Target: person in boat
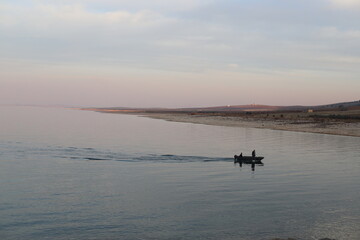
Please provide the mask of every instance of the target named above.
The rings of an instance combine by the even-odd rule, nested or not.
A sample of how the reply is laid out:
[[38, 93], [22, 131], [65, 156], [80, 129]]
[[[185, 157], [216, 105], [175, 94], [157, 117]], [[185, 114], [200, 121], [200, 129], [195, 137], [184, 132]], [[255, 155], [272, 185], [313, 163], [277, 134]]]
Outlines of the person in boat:
[[243, 157], [242, 151], [238, 157], [241, 158]]
[[252, 152], [252, 157], [256, 157], [256, 153], [254, 149]]

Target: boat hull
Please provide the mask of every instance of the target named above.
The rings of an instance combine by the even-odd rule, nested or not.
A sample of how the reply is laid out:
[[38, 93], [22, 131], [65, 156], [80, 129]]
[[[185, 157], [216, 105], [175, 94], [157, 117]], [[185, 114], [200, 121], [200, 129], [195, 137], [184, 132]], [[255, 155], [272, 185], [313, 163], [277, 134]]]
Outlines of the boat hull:
[[250, 163], [248, 164], [255, 163], [263, 163], [261, 162], [264, 157], [259, 157], [261, 156], [257, 157], [247, 156], [241, 156], [243, 157], [237, 156], [235, 154], [234, 158], [234, 162], [237, 163]]

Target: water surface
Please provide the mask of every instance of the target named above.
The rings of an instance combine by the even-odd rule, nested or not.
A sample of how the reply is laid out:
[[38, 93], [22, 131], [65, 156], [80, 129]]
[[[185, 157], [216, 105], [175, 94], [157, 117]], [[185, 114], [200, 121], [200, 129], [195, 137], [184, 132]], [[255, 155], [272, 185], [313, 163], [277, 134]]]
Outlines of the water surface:
[[[242, 239], [270, 239], [274, 237], [292, 237], [302, 239], [334, 238], [340, 240], [360, 240], [360, 184], [360, 138], [258, 129], [210, 126], [169, 122], [130, 115], [106, 114], [68, 109], [19, 107], [0, 107], [0, 235], [1, 239]], [[232, 163], [232, 156], [241, 152], [249, 155], [254, 148], [259, 155], [265, 156], [264, 166], [257, 166], [254, 172], [246, 164], [242, 168]]]

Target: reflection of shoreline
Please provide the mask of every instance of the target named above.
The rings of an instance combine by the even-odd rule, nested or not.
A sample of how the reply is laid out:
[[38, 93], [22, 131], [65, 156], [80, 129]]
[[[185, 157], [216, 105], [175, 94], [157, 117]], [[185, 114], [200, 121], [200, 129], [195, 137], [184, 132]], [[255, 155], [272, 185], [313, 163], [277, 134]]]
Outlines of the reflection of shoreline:
[[247, 118], [236, 116], [206, 115], [208, 114], [195, 115], [184, 113], [138, 113], [143, 116], [156, 119], [160, 119], [168, 121], [189, 123], [222, 126], [256, 128], [291, 131], [315, 133], [338, 135], [360, 137], [360, 122], [349, 122], [331, 121], [325, 122], [299, 121], [286, 119], [268, 120], [267, 119]]

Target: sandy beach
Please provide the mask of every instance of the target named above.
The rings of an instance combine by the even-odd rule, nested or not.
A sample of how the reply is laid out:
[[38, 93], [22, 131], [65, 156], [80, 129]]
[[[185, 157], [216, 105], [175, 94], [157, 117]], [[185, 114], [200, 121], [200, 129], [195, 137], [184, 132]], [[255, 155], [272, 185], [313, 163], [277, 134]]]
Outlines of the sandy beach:
[[180, 122], [199, 124], [212, 125], [219, 126], [240, 127], [260, 128], [267, 129], [290, 131], [304, 132], [326, 134], [349, 136], [360, 137], [360, 122], [357, 121], [353, 122], [336, 121], [332, 120], [324, 121], [314, 121], [307, 119], [277, 119], [255, 118], [248, 118], [236, 116], [209, 115], [203, 114], [172, 113], [146, 113], [141, 116], [157, 119], [162, 119], [167, 121]]

